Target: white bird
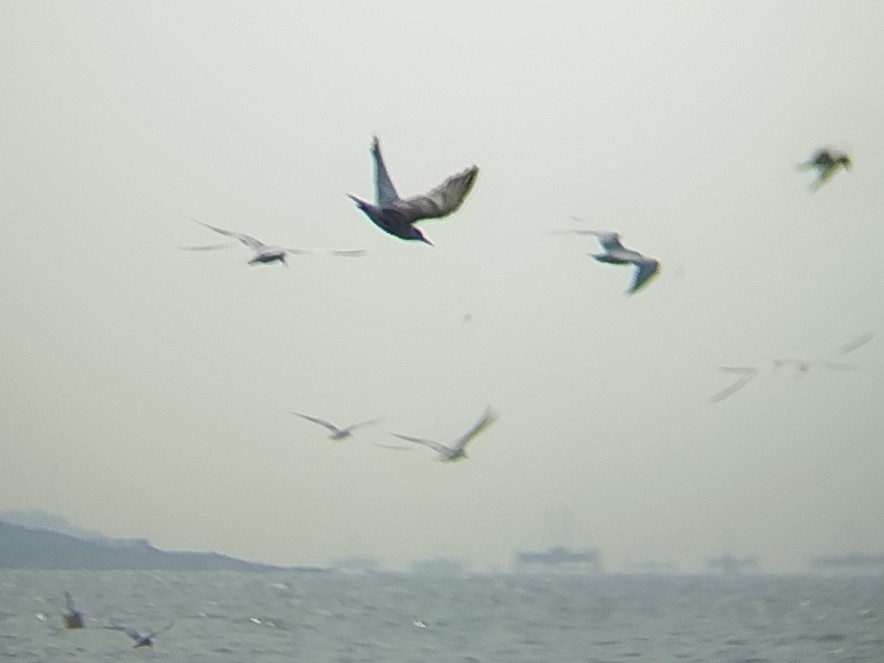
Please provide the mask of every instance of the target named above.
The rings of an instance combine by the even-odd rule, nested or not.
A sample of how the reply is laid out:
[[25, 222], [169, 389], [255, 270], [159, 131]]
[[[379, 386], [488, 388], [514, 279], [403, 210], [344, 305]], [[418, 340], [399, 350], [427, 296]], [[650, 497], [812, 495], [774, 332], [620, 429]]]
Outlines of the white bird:
[[63, 623], [66, 629], [76, 629], [85, 627], [85, 619], [83, 613], [77, 610], [73, 599], [70, 593], [65, 590], [64, 594], [67, 612], [63, 614]]
[[401, 439], [426, 446], [436, 451], [440, 454], [439, 460], [445, 462], [455, 461], [468, 458], [464, 450], [467, 444], [495, 421], [497, 417], [496, 413], [489, 407], [475, 424], [465, 433], [454, 441], [450, 447], [436, 441], [427, 439], [407, 436], [395, 433], [390, 433]]
[[343, 427], [340, 427], [328, 421], [308, 415], [296, 412], [291, 413], [295, 415], [324, 427], [330, 431], [329, 439], [335, 440], [339, 440], [351, 437], [352, 431], [359, 427], [374, 423], [381, 421], [381, 418], [376, 418], [360, 422]]
[[620, 236], [617, 232], [579, 229], [555, 231], [561, 233], [582, 234], [595, 236], [605, 252], [600, 254], [587, 254], [600, 262], [612, 264], [632, 264], [636, 267], [633, 282], [625, 294], [633, 294], [643, 287], [649, 280], [657, 274], [660, 268], [659, 262], [655, 259], [623, 246], [620, 241]]
[[[254, 256], [249, 260], [249, 264], [280, 262], [287, 266], [286, 258], [287, 254], [299, 255], [310, 254], [318, 254], [322, 253], [345, 257], [355, 257], [365, 255], [365, 250], [333, 250], [323, 249], [289, 248], [266, 244], [258, 239], [246, 234], [217, 227], [192, 219], [193, 221], [222, 235], [233, 237], [254, 251]], [[212, 250], [228, 246], [223, 244], [221, 245], [210, 245], [186, 247], [181, 247], [185, 250], [197, 251], [204, 250]]]
[[143, 635], [133, 628], [128, 626], [115, 624], [103, 627], [110, 630], [116, 630], [124, 633], [132, 639], [135, 643], [132, 648], [146, 647], [153, 647], [153, 640], [156, 636], [172, 627], [175, 623], [173, 622], [162, 628], [147, 634]]
[[374, 136], [371, 149], [375, 167], [375, 180], [376, 196], [375, 205], [355, 196], [348, 194], [362, 212], [382, 230], [403, 240], [415, 240], [432, 244], [413, 224], [422, 220], [443, 218], [455, 212], [462, 204], [473, 186], [479, 169], [474, 165], [459, 173], [448, 178], [441, 184], [427, 193], [404, 199], [400, 198], [387, 171], [380, 149], [378, 139]]
[[811, 189], [815, 191], [828, 181], [842, 168], [849, 171], [852, 166], [851, 158], [845, 150], [834, 147], [824, 147], [817, 150], [808, 161], [798, 165], [798, 168], [806, 170], [811, 169], [817, 170], [817, 178], [811, 185]]

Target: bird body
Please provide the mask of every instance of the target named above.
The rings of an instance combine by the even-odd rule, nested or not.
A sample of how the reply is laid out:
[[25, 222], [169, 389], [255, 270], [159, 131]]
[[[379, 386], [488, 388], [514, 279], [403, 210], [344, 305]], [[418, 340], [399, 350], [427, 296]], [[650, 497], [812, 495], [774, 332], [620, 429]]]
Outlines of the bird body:
[[77, 629], [85, 627], [85, 618], [82, 612], [77, 610], [72, 597], [70, 593], [65, 590], [64, 594], [67, 612], [63, 614], [63, 624], [66, 629]]
[[819, 149], [813, 154], [809, 160], [799, 165], [799, 169], [815, 169], [817, 172], [817, 178], [811, 185], [811, 189], [815, 191], [828, 181], [842, 168], [849, 171], [852, 166], [852, 161], [849, 155], [845, 150], [834, 147], [825, 147]]
[[433, 440], [414, 437], [393, 433], [393, 435], [401, 439], [422, 445], [439, 452], [439, 460], [443, 462], [449, 462], [461, 460], [468, 458], [465, 452], [465, 448], [467, 444], [489, 426], [496, 421], [497, 415], [491, 408], [487, 408], [478, 421], [465, 433], [455, 440], [450, 447]]
[[448, 178], [441, 184], [426, 194], [404, 199], [400, 197], [393, 184], [388, 172], [380, 150], [378, 139], [374, 136], [371, 150], [374, 161], [376, 198], [374, 203], [359, 198], [350, 194], [347, 195], [369, 219], [385, 232], [404, 240], [413, 240], [432, 244], [414, 224], [422, 220], [443, 218], [455, 212], [462, 204], [473, 186], [478, 173], [478, 167], [474, 166]]

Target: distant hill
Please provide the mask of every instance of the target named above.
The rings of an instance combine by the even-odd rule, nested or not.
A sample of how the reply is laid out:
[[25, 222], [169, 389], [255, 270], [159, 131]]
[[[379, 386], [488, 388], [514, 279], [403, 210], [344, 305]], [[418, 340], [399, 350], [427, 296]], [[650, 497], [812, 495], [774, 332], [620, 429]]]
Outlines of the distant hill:
[[146, 539], [109, 539], [105, 538], [86, 540], [44, 529], [32, 529], [0, 520], [0, 568], [79, 569], [157, 569], [180, 570], [270, 570], [278, 567], [245, 561], [212, 552], [183, 552], [163, 551], [153, 547]]
[[76, 526], [61, 515], [36, 509], [27, 510], [8, 510], [0, 511], [0, 521], [21, 526], [32, 529], [38, 529], [49, 530], [84, 540], [107, 539], [105, 535], [96, 530], [91, 530]]

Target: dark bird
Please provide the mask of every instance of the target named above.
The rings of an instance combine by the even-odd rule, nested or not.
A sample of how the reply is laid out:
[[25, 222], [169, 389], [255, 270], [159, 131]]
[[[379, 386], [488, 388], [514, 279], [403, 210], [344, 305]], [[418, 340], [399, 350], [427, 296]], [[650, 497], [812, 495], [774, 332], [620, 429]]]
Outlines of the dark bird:
[[799, 168], [804, 170], [815, 169], [818, 174], [816, 180], [809, 186], [814, 192], [827, 182], [842, 168], [849, 171], [852, 166], [852, 162], [850, 157], [847, 152], [842, 149], [833, 147], [825, 147], [817, 150], [808, 161], [798, 165]]
[[599, 262], [619, 265], [624, 264], [631, 264], [635, 266], [635, 274], [632, 284], [625, 294], [633, 294], [643, 287], [648, 281], [658, 273], [660, 266], [657, 260], [625, 247], [621, 244], [619, 234], [615, 232], [576, 229], [553, 232], [591, 235], [595, 236], [605, 252], [600, 254], [588, 254]]
[[161, 633], [171, 628], [175, 624], [173, 622], [160, 629], [145, 635], [140, 634], [137, 630], [131, 627], [115, 624], [103, 627], [104, 629], [116, 630], [124, 633], [132, 639], [135, 643], [132, 648], [149, 647], [153, 647], [153, 639]]
[[391, 434], [401, 439], [426, 446], [436, 451], [440, 454], [439, 460], [445, 462], [455, 461], [468, 458], [464, 450], [467, 444], [495, 421], [497, 416], [489, 406], [478, 421], [465, 433], [454, 441], [450, 447], [436, 441], [422, 438], [417, 438], [394, 433]]
[[428, 193], [405, 199], [400, 198], [388, 174], [380, 149], [377, 137], [374, 137], [371, 150], [374, 159], [376, 194], [375, 205], [350, 194], [347, 194], [365, 214], [383, 231], [405, 240], [415, 240], [432, 244], [414, 224], [422, 220], [443, 218], [455, 212], [461, 205], [473, 186], [479, 170], [475, 165], [449, 178]]
[[[254, 251], [254, 256], [247, 263], [251, 264], [279, 262], [287, 266], [286, 258], [287, 254], [299, 255], [304, 254], [319, 254], [324, 253], [337, 256], [350, 257], [363, 256], [366, 252], [362, 250], [337, 250], [321, 249], [291, 248], [269, 245], [247, 234], [223, 229], [192, 219], [197, 223], [217, 233], [234, 238]], [[213, 250], [227, 246], [223, 245], [213, 245], [186, 247], [181, 247], [187, 250], [195, 251], [204, 250]]]
[[77, 629], [85, 627], [85, 618], [82, 612], [77, 610], [72, 597], [70, 593], [66, 591], [64, 594], [67, 612], [63, 613], [63, 624], [66, 629]]
[[324, 427], [330, 431], [329, 439], [339, 440], [351, 437], [352, 431], [359, 427], [380, 421], [380, 418], [376, 418], [349, 425], [345, 427], [340, 427], [328, 421], [308, 415], [295, 412], [291, 412], [295, 415]]

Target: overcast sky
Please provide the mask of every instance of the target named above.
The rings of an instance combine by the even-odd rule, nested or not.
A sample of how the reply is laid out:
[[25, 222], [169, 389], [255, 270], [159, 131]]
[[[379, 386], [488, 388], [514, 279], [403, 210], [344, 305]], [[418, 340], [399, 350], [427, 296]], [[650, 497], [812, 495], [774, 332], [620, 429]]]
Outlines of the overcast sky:
[[[879, 261], [884, 240], [883, 3], [867, 2], [408, 2], [7, 2], [0, 3], [0, 179], [2, 358], [0, 508], [49, 510], [114, 537], [146, 537], [162, 548], [205, 549], [280, 564], [321, 564], [351, 554], [375, 556], [390, 567], [437, 555], [470, 559], [477, 569], [509, 567], [513, 551], [559, 544], [600, 548], [609, 570], [653, 558], [700, 570], [706, 558], [726, 552], [757, 556], [767, 571], [800, 570], [810, 555], [883, 550], [884, 335], [840, 359], [838, 347], [884, 324]], [[400, 194], [422, 193], [473, 162], [481, 168], [477, 184], [459, 213], [421, 226], [435, 246], [402, 241], [380, 231], [344, 195], [374, 196], [369, 145], [376, 133]], [[250, 266], [247, 247], [188, 253], [178, 247], [224, 241], [189, 217], [279, 244], [367, 250], [365, 258], [293, 256], [289, 265]], [[594, 262], [594, 238], [549, 232], [570, 228], [617, 229], [625, 244], [661, 260], [662, 273], [641, 292], [626, 297], [632, 269]], [[856, 371], [811, 370], [803, 380], [767, 370], [729, 399], [713, 404], [708, 398], [732, 382], [719, 365], [769, 365], [777, 357], [852, 361]], [[439, 464], [430, 449], [392, 450], [389, 431], [450, 442], [470, 426], [490, 404], [500, 419], [470, 446], [467, 462]], [[811, 194], [813, 175], [794, 166], [828, 143], [850, 150], [855, 167]], [[380, 415], [385, 420], [337, 443], [292, 410], [346, 424]]]

